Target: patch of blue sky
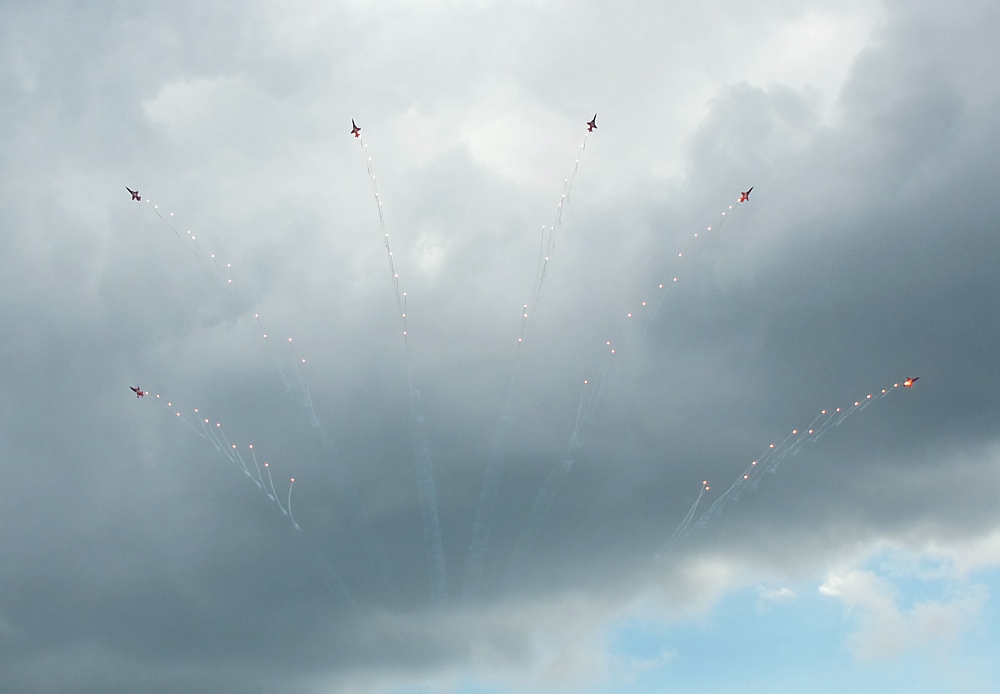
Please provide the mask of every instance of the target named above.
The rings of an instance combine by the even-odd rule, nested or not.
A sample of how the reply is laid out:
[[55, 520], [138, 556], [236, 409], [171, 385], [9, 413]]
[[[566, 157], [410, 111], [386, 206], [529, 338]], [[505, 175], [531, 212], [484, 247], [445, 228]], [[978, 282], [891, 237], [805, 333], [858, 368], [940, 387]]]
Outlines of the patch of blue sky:
[[763, 605], [757, 590], [746, 590], [732, 594], [718, 603], [710, 614], [690, 622], [668, 625], [632, 621], [621, 625], [609, 634], [609, 645], [613, 653], [614, 675], [619, 692], [667, 691], [678, 692], [746, 692], [751, 684], [772, 687], [779, 681], [801, 688], [804, 674], [811, 678], [819, 659], [842, 668], [848, 656], [839, 645], [847, 625], [839, 606], [813, 598], [796, 598], [792, 603]]
[[[913, 694], [947, 692], [975, 694], [1000, 690], [1000, 666], [996, 654], [1000, 652], [1000, 610], [996, 601], [988, 598], [973, 623], [954, 643], [936, 643], [907, 649], [892, 657], [868, 660], [851, 649], [852, 637], [863, 627], [864, 615], [819, 592], [814, 585], [794, 587], [795, 598], [771, 588], [739, 591], [722, 600], [707, 616], [689, 622], [667, 625], [632, 620], [612, 628], [607, 638], [612, 655], [614, 681], [604, 690], [632, 694], [670, 692], [680, 694], [831, 693]], [[909, 577], [904, 583], [895, 582], [901, 611], [906, 614], [908, 604], [948, 598], [956, 588], [941, 584], [929, 587], [925, 581]], [[1000, 571], [994, 570], [970, 578], [990, 595], [1000, 595]]]
[[[957, 580], [947, 564], [888, 551], [873, 558], [861, 568], [888, 584], [895, 608], [906, 619], [917, 605], [934, 602], [946, 605], [972, 592], [986, 597], [955, 640], [944, 639], [911, 646], [894, 655], [871, 659], [851, 646], [871, 615], [862, 606], [847, 606], [840, 598], [822, 593], [817, 584], [760, 586], [728, 594], [707, 614], [681, 622], [665, 623], [634, 618], [615, 623], [604, 632], [609, 678], [571, 689], [577, 694], [795, 694], [940, 694], [981, 694], [1000, 690], [1000, 600], [1000, 569], [983, 570]], [[471, 672], [449, 691], [455, 694], [506, 694], [510, 692], [564, 692], [564, 686], [509, 687], [480, 680]], [[395, 694], [432, 694], [442, 689], [414, 687], [396, 690]]]

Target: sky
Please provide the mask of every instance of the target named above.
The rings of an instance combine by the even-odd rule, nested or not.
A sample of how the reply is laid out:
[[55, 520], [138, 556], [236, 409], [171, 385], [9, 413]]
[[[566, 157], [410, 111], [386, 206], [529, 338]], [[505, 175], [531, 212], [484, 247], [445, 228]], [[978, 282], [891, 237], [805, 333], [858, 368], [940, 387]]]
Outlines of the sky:
[[1000, 200], [1000, 51], [996, 2], [574, 2], [8, 3], [0, 6], [0, 690], [13, 692], [584, 693], [982, 692], [1000, 690], [1000, 393]]

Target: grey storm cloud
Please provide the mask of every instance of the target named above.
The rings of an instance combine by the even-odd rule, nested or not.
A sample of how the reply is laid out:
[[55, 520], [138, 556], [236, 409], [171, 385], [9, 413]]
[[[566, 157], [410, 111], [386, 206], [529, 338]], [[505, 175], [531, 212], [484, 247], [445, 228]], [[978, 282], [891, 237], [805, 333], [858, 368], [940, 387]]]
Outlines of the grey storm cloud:
[[[539, 638], [565, 647], [636, 596], [656, 591], [676, 607], [717, 596], [698, 571], [714, 562], [780, 576], [808, 572], [859, 544], [883, 538], [975, 538], [995, 528], [1000, 482], [996, 449], [998, 310], [998, 67], [996, 4], [885, 3], [837, 91], [726, 72], [743, 59], [735, 47], [755, 46], [746, 62], [770, 61], [772, 26], [823, 7], [776, 2], [748, 13], [734, 3], [613, 11], [594, 5], [295, 6], [6, 4], [0, 11], [0, 321], [0, 521], [0, 687], [5, 691], [376, 691], [473, 672], [507, 681], [538, 657]], [[798, 452], [657, 558], [705, 480], [724, 491], [751, 459], [820, 413], [919, 374], [919, 387], [882, 399]], [[448, 594], [434, 599], [433, 564], [414, 466], [423, 435], [430, 457]], [[476, 592], [462, 585], [490, 449], [503, 455]], [[362, 150], [348, 131], [351, 117], [364, 128], [407, 309], [408, 357]], [[598, 111], [598, 131], [589, 134], [536, 305], [531, 294], [539, 253], [589, 118]], [[516, 344], [525, 303], [532, 306], [519, 352]], [[123, 186], [139, 187], [145, 202], [131, 203]], [[726, 210], [751, 185], [751, 202]], [[139, 401], [127, 385], [151, 391]]]

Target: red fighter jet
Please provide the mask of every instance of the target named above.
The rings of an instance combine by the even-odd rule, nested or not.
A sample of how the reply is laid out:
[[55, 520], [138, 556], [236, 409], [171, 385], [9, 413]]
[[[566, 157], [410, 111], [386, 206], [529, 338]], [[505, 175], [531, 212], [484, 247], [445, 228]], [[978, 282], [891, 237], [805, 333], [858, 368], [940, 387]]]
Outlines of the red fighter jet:
[[738, 202], [742, 203], [743, 202], [748, 202], [749, 196], [753, 189], [753, 186], [748, 190], [740, 193], [740, 197]]
[[352, 118], [352, 129], [351, 134], [355, 136], [356, 138], [360, 138], [361, 128], [357, 126]]
[[126, 186], [126, 190], [131, 194], [133, 200], [137, 201], [141, 201], [141, 196], [139, 195], [139, 191], [134, 191], [130, 189]]
[[919, 380], [919, 377], [907, 377], [903, 383], [904, 387], [908, 388], [912, 388], [915, 381]]
[[138, 399], [138, 397], [143, 397], [145, 394], [141, 387], [129, 387], [136, 395]]
[[597, 115], [595, 112], [595, 116], [591, 120], [587, 122], [588, 132], [591, 132], [597, 129], [596, 122]]

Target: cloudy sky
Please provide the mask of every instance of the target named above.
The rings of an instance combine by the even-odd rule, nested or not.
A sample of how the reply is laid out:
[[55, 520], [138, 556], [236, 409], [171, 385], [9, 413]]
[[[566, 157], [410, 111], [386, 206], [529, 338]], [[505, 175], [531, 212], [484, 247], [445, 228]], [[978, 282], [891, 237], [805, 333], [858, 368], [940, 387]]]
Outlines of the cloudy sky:
[[646, 3], [556, 2], [32, 3], [7, 0], [0, 7], [0, 686], [10, 692], [381, 693], [629, 692], [986, 692], [1000, 687], [1000, 393], [1000, 200], [1000, 56], [997, 2], [690, 2]]

